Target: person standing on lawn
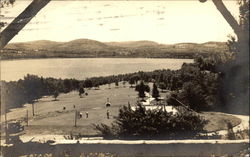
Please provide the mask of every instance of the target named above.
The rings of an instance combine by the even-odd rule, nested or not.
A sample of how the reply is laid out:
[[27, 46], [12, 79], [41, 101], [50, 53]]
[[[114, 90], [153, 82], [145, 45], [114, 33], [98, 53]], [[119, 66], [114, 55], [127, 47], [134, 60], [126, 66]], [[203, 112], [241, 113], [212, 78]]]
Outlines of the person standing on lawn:
[[110, 116], [109, 110], [107, 110], [107, 119], [109, 119], [109, 114]]

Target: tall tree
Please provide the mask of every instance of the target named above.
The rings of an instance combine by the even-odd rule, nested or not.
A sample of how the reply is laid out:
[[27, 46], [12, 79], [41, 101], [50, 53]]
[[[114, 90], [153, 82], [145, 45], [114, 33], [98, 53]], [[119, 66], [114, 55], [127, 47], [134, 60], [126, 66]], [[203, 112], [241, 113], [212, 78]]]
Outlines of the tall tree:
[[145, 92], [149, 92], [150, 90], [149, 86], [144, 84], [143, 80], [142, 82], [141, 80], [140, 84], [137, 85], [135, 89], [137, 92], [138, 90], [138, 95], [140, 98], [144, 98], [145, 96]]
[[164, 82], [160, 82], [159, 85], [159, 87], [162, 91], [162, 93], [164, 89], [165, 90], [167, 86], [166, 85]]
[[[239, 22], [237, 22], [237, 21], [226, 7], [222, 0], [212, 0], [217, 9], [228, 23], [234, 31], [237, 37], [238, 41], [238, 45], [239, 51], [237, 55], [237, 61], [243, 63], [241, 62], [248, 63], [249, 61], [249, 44], [248, 46], [249, 40], [249, 0], [238, 0], [239, 7], [240, 13]], [[208, 0], [198, 0], [201, 2], [205, 2]]]
[[79, 90], [79, 94], [80, 98], [82, 98], [82, 94], [86, 93], [85, 92], [85, 91], [83, 87], [80, 87]]
[[92, 83], [91, 79], [87, 79], [84, 81], [84, 85], [86, 88], [90, 88], [93, 87], [93, 81]]
[[160, 97], [158, 89], [156, 84], [154, 82], [152, 92], [152, 97], [156, 99], [157, 101], [158, 99], [159, 95]]
[[58, 90], [55, 90], [53, 96], [55, 101], [56, 101], [58, 96], [59, 96], [59, 94]]
[[127, 86], [126, 85], [126, 81], [121, 82], [123, 83], [123, 87]]
[[132, 78], [132, 76], [129, 80], [130, 87], [132, 87], [132, 86], [135, 82]]
[[119, 83], [117, 79], [115, 82], [115, 86], [118, 87], [119, 85]]
[[[230, 12], [224, 4], [222, 0], [212, 0], [217, 9], [228, 23], [234, 31], [237, 38], [237, 40], [233, 37], [231, 41], [231, 47], [233, 43], [236, 58], [235, 60], [225, 65], [219, 66], [219, 67], [225, 75], [224, 79], [223, 79], [221, 91], [222, 95], [221, 97], [226, 105], [227, 105], [230, 112], [234, 112], [238, 109], [243, 109], [237, 112], [242, 112], [249, 111], [249, 0], [238, 0], [237, 2], [239, 6], [239, 13], [240, 13], [238, 21], [234, 18]], [[235, 98], [228, 96], [229, 95], [235, 95]], [[205, 2], [207, 0], [200, 0], [201, 2]], [[235, 107], [235, 104], [242, 105]]]

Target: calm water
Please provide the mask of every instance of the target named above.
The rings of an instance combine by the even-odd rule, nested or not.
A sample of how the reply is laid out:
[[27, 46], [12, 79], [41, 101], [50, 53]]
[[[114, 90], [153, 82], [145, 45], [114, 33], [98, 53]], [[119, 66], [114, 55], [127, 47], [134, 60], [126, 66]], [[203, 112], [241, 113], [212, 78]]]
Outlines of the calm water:
[[184, 62], [190, 63], [194, 61], [191, 59], [158, 59], [136, 58], [69, 58], [63, 59], [59, 58], [55, 59], [35, 59], [13, 60], [1, 61], [1, 80], [9, 81], [13, 80], [17, 80], [22, 78], [28, 74], [34, 74], [40, 76], [46, 77], [63, 78], [69, 78], [84, 79], [88, 77], [99, 76], [104, 76], [111, 75], [122, 74], [140, 71], [150, 71], [158, 69], [173, 69], [171, 70], [179, 69]]

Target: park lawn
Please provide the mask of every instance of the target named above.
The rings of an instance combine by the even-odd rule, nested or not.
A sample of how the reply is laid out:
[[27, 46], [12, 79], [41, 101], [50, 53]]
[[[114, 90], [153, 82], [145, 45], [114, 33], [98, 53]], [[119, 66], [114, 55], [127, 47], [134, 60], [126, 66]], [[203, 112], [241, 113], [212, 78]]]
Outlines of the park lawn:
[[[74, 91], [66, 94], [60, 94], [55, 102], [52, 96], [45, 97], [36, 102], [34, 106], [35, 110], [35, 116], [32, 116], [32, 109], [30, 104], [27, 104], [25, 108], [15, 109], [12, 112], [8, 113], [8, 119], [16, 119], [25, 118], [27, 109], [29, 114], [29, 126], [25, 129], [27, 134], [59, 134], [80, 133], [84, 135], [96, 135], [97, 133], [93, 126], [95, 124], [111, 124], [114, 120], [115, 116], [117, 116], [121, 106], [126, 105], [130, 102], [130, 104], [134, 104], [138, 100], [137, 93], [134, 88], [130, 88], [128, 83], [124, 86], [120, 83], [118, 88], [112, 83], [110, 90], [108, 85], [100, 86], [100, 89], [84, 89], [89, 94], [80, 98], [78, 91]], [[83, 118], [77, 120], [77, 127], [74, 127], [75, 123], [75, 111], [77, 110], [83, 114]], [[111, 102], [111, 107], [106, 107], [107, 98], [109, 98], [110, 104]], [[109, 120], [107, 117], [107, 110], [109, 110], [110, 116]], [[86, 118], [86, 112], [88, 112], [88, 118]], [[67, 109], [63, 110], [64, 106]]]
[[[76, 134], [80, 134], [84, 136], [95, 136], [99, 133], [95, 130], [93, 125], [95, 125], [103, 123], [109, 125], [114, 121], [119, 112], [119, 108], [124, 105], [128, 105], [128, 100], [132, 106], [138, 100], [137, 93], [134, 88], [130, 88], [128, 83], [125, 87], [120, 83], [119, 87], [115, 87], [112, 83], [110, 90], [108, 85], [100, 86], [100, 89], [97, 90], [93, 89], [84, 89], [89, 94], [80, 98], [77, 91], [75, 91], [65, 94], [60, 94], [55, 102], [54, 98], [50, 96], [41, 99], [35, 103], [35, 116], [32, 116], [32, 109], [30, 104], [27, 104], [26, 107], [12, 110], [12, 112], [8, 113], [8, 119], [19, 119], [25, 117], [28, 109], [29, 123], [28, 127], [25, 127], [25, 134], [53, 134], [68, 135], [71, 133]], [[233, 116], [222, 113], [216, 112], [204, 112], [200, 115], [209, 120], [209, 123], [203, 128], [209, 132], [227, 129], [226, 124], [227, 119], [235, 126], [239, 124], [241, 120]], [[81, 119], [77, 119], [76, 127], [74, 127], [75, 123], [75, 112], [76, 110], [82, 113], [83, 117]], [[106, 107], [107, 98], [109, 98], [112, 107]], [[109, 120], [107, 117], [107, 110], [109, 110], [110, 116]], [[167, 93], [160, 93], [163, 98]], [[90, 117], [86, 118], [86, 113], [87, 111]], [[67, 109], [63, 110], [64, 106]]]
[[229, 122], [233, 125], [231, 126], [236, 126], [240, 124], [242, 120], [236, 117], [225, 113], [217, 112], [204, 112], [199, 115], [203, 116], [207, 121], [208, 119], [208, 124], [205, 125], [204, 130], [206, 130], [208, 132], [213, 132], [221, 130], [227, 130], [227, 122]]

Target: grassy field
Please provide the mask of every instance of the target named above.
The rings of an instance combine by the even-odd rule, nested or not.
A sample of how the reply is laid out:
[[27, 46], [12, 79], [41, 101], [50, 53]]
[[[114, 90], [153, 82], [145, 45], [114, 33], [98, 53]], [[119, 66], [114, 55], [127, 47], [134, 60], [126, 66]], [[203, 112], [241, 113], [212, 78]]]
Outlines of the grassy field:
[[[85, 89], [89, 96], [84, 96], [80, 98], [77, 91], [74, 91], [67, 94], [60, 94], [55, 102], [53, 97], [46, 97], [41, 99], [35, 103], [35, 116], [32, 116], [32, 109], [30, 104], [27, 104], [24, 108], [16, 109], [12, 110], [7, 116], [9, 120], [24, 118], [28, 109], [29, 116], [29, 126], [25, 128], [28, 134], [46, 134], [48, 133], [63, 134], [71, 132], [80, 132], [87, 135], [96, 134], [93, 129], [93, 124], [98, 124], [102, 123], [109, 124], [113, 122], [114, 118], [118, 113], [120, 107], [128, 104], [128, 100], [133, 105], [137, 100], [137, 92], [134, 91], [134, 88], [129, 88], [128, 83], [125, 88], [121, 83], [119, 87], [115, 87], [115, 85], [111, 83], [111, 89], [107, 86], [101, 86], [99, 90], [91, 89], [92, 90]], [[77, 127], [74, 127], [75, 121], [75, 111], [77, 110], [83, 113], [83, 118], [77, 120]], [[111, 107], [105, 107], [108, 97], [111, 104]], [[109, 110], [110, 115], [110, 119], [107, 119], [107, 110]], [[86, 118], [86, 112], [88, 112], [88, 118]], [[62, 110], [64, 106], [66, 109]]]
[[[8, 120], [23, 119], [27, 114], [28, 109], [29, 123], [28, 127], [25, 127], [25, 134], [56, 134], [67, 135], [71, 133], [76, 134], [82, 133], [80, 135], [93, 136], [98, 134], [94, 129], [93, 124], [98, 124], [102, 123], [109, 124], [114, 121], [114, 117], [118, 115], [119, 109], [122, 106], [128, 104], [128, 100], [132, 105], [138, 100], [137, 96], [137, 92], [133, 88], [129, 88], [129, 83], [124, 88], [121, 82], [119, 87], [115, 87], [112, 83], [110, 90], [107, 85], [101, 86], [99, 90], [92, 89], [90, 90], [86, 89], [89, 96], [84, 96], [80, 98], [77, 91], [75, 91], [65, 94], [60, 94], [55, 102], [53, 97], [46, 97], [41, 99], [35, 103], [34, 108], [35, 112], [35, 116], [32, 115], [32, 108], [30, 104], [26, 104], [24, 108], [15, 109], [10, 112], [7, 116]], [[205, 128], [208, 132], [226, 129], [226, 121], [230, 121], [233, 125], [233, 126], [238, 125], [241, 121], [240, 119], [233, 116], [221, 113], [213, 112], [205, 112], [200, 114], [210, 121]], [[75, 112], [76, 110], [82, 113], [83, 117], [81, 119], [77, 119], [77, 127], [74, 127], [75, 123]], [[106, 107], [107, 98], [109, 98], [112, 107]], [[109, 110], [110, 116], [109, 120], [107, 117], [107, 110]], [[166, 93], [161, 93], [161, 96], [164, 97]], [[88, 118], [86, 118], [86, 112], [88, 112]], [[0, 117], [3, 119], [5, 117]], [[64, 110], [63, 108], [67, 108]]]
[[239, 125], [241, 123], [241, 119], [237, 118], [234, 116], [222, 113], [212, 112], [205, 112], [200, 115], [205, 117], [205, 119], [209, 120], [209, 123], [203, 128], [209, 132], [217, 131], [222, 130], [227, 130], [227, 122], [229, 122], [234, 126]]

